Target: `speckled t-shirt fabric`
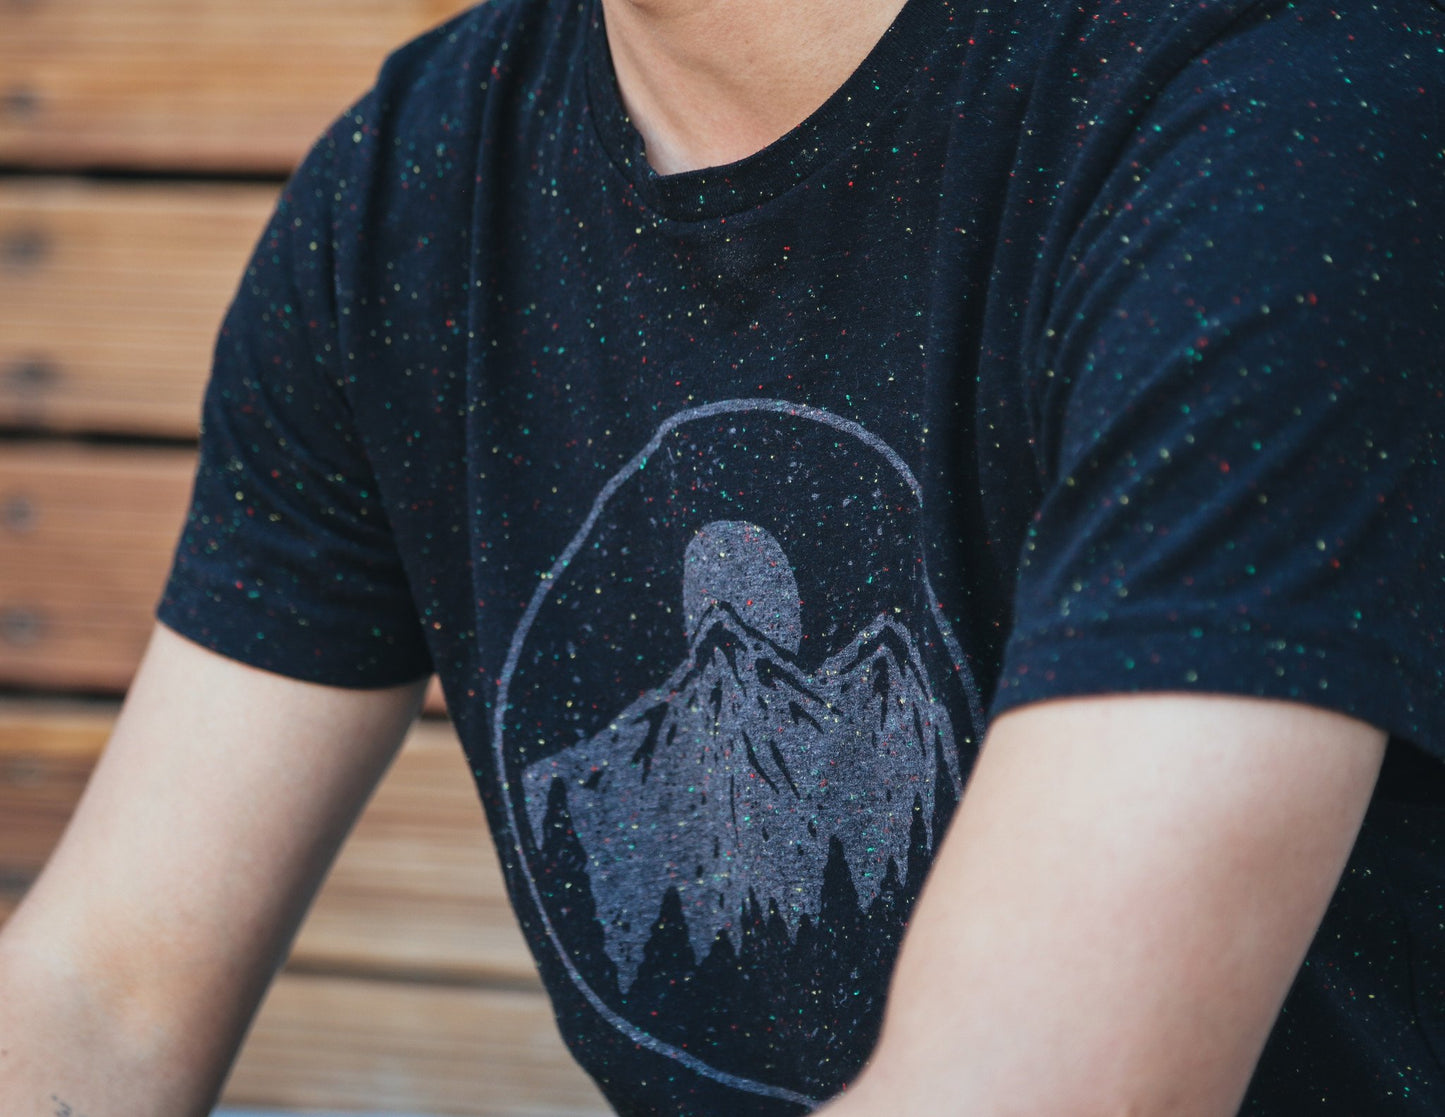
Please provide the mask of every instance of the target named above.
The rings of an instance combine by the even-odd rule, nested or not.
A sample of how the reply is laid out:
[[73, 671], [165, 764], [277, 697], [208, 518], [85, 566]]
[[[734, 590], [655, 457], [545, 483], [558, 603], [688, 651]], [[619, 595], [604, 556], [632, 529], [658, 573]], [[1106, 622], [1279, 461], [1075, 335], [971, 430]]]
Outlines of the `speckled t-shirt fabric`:
[[991, 716], [1064, 695], [1171, 690], [1265, 696], [1323, 705], [1388, 729], [1393, 743], [1360, 842], [1252, 1083], [1244, 1112], [1277, 1117], [1445, 1113], [1445, 674], [1445, 490], [1436, 467], [1445, 431], [1445, 14], [1425, 0], [909, 4], [861, 67], [816, 114], [763, 152], [727, 167], [659, 178], [620, 104], [596, 5], [589, 0], [493, 0], [396, 52], [372, 91], [326, 133], [289, 185], [242, 281], [217, 346], [195, 497], [159, 617], [219, 653], [300, 679], [368, 688], [439, 672], [499, 847], [512, 896], [571, 1048], [623, 1114], [802, 1113], [848, 1081], [871, 1049], [900, 932]]

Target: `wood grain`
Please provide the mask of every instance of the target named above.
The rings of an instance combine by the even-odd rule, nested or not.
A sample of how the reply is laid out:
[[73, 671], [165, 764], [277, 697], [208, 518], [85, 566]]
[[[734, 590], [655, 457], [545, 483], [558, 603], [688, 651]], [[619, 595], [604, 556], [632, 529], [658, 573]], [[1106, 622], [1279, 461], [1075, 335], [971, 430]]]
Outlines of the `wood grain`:
[[[62, 441], [58, 436], [116, 435], [187, 443], [193, 439], [215, 334], [283, 177], [330, 121], [370, 85], [387, 51], [468, 5], [447, 0], [0, 0], [0, 254], [0, 686], [115, 693], [126, 687], [143, 648], [189, 493], [195, 451], [184, 446], [97, 445]], [[344, 847], [249, 1038], [226, 1093], [229, 1104], [471, 1114], [480, 1117], [580, 1117], [608, 1110], [563, 1049], [513, 916], [467, 766], [449, 725], [432, 720], [417, 726]], [[33, 881], [83, 791], [117, 711], [114, 701], [0, 698], [0, 924]], [[247, 182], [145, 181], [151, 173], [239, 173]], [[64, 172], [124, 171], [122, 179], [82, 180]]]
[[134, 671], [153, 623], [152, 617], [188, 501], [195, 456], [187, 449], [76, 446], [45, 443], [0, 442], [0, 681], [20, 685], [123, 691]]
[[467, 1114], [482, 1117], [579, 1117], [611, 1113], [590, 1080], [573, 1064], [559, 1039], [549, 1006], [540, 993], [449, 988], [283, 975], [272, 989], [224, 1094], [230, 1104]]
[[371, 84], [386, 52], [468, 5], [450, 0], [250, 0], [15, 0], [0, 4], [0, 162], [33, 167], [118, 167], [280, 173], [291, 168], [326, 125]]
[[278, 193], [275, 187], [246, 185], [101, 183], [50, 177], [0, 179], [0, 383], [0, 425], [40, 430], [194, 437], [216, 332]]
[[[507, 901], [498, 864], [470, 773], [452, 728], [446, 722], [427, 720], [418, 723], [347, 841], [299, 935], [292, 952], [292, 967], [314, 973], [351, 974], [536, 989], [538, 985], [535, 968]], [[0, 920], [34, 877], [60, 835], [110, 731], [115, 704], [6, 700], [0, 701]]]
[[[448, 724], [428, 720], [417, 725], [345, 847], [295, 946], [291, 962], [265, 1001], [225, 1093], [229, 1104], [469, 1114], [478, 1117], [577, 1117], [608, 1112], [602, 1099], [565, 1050], [502, 891], [500, 875], [461, 750]], [[0, 701], [0, 922], [6, 916], [60, 834], [114, 720], [115, 704], [8, 700]]]
[[[153, 616], [188, 504], [196, 457], [194, 450], [176, 447], [116, 447], [0, 440], [0, 684], [119, 693], [128, 687], [154, 623]], [[445, 712], [440, 690], [434, 679], [425, 701], [428, 713]]]
[[48, 857], [74, 807], [109, 732], [111, 717], [68, 705], [41, 705], [8, 700], [0, 702], [0, 923], [5, 917]]

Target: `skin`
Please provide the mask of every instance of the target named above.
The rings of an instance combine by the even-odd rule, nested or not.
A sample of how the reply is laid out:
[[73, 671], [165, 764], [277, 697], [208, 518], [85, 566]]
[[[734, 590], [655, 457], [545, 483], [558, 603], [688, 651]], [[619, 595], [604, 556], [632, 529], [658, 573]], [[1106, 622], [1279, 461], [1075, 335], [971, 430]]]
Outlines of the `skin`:
[[603, 0], [608, 43], [622, 99], [632, 121], [644, 140], [649, 164], [665, 175], [734, 162], [761, 150], [803, 121], [836, 91], [864, 59], [904, 5], [899, 0], [737, 0]]
[[421, 700], [421, 685], [378, 691], [349, 691], [297, 682], [233, 663], [157, 628], [112, 737], [58, 850], [0, 937], [0, 1113], [24, 1117], [63, 1113], [66, 1105], [85, 1117], [158, 1117], [208, 1113], [246, 1027], [330, 861], [396, 749]]
[[1013, 1115], [1222, 1117], [1236, 1112], [1264, 1042], [1343, 870], [1383, 760], [1385, 734], [1343, 715], [1291, 703], [1207, 695], [1157, 694], [1062, 700], [1021, 708], [996, 720], [922, 895], [895, 972], [882, 1039], [866, 1073], [826, 1117], [864, 1115]]
[[[1340, 715], [1291, 703], [1166, 693], [1064, 700], [1022, 708], [995, 723], [911, 923], [895, 977], [881, 1044], [863, 1076], [825, 1111], [828, 1115], [1221, 1117], [1236, 1110], [1270, 1026], [1342, 871], [1384, 757], [1384, 732]], [[105, 755], [54, 859], [0, 937], [0, 1113], [24, 1117], [163, 1117], [207, 1114], [247, 1024], [325, 868], [396, 749], [420, 701], [421, 686], [353, 692], [292, 681], [224, 660], [163, 629], [156, 633]], [[813, 112], [853, 71], [902, 5], [898, 0], [606, 0], [607, 32], [624, 101], [660, 173], [728, 163], [768, 145]]]

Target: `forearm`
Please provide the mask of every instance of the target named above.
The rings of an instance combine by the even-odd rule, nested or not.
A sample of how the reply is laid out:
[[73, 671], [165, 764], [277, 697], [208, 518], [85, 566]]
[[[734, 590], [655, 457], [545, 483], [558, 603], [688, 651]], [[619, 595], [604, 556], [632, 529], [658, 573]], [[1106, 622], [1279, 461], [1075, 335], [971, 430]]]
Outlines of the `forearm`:
[[85, 1117], [190, 1117], [208, 1112], [250, 1019], [336, 849], [409, 725], [421, 698], [420, 684], [367, 692], [318, 687], [244, 668], [159, 630], [110, 741], [54, 856], [0, 937], [0, 1116], [47, 1117], [65, 1105]]
[[1163, 696], [1049, 704], [1009, 715], [995, 726], [919, 901], [894, 976], [882, 1038], [869, 1069], [827, 1117], [1006, 1117], [1046, 1113], [1062, 1117], [1227, 1117], [1238, 1108], [1260, 1050], [1342, 870], [1378, 772], [1384, 734], [1334, 714], [1284, 704]]
[[10, 1117], [182, 1117], [209, 1112], [228, 1066], [238, 1027], [234, 1021], [227, 1026], [222, 1012], [203, 1029], [181, 1030], [166, 1020], [163, 1008], [127, 991], [133, 984], [125, 974], [100, 974], [64, 936], [27, 934], [22, 911], [0, 936], [0, 1112]]

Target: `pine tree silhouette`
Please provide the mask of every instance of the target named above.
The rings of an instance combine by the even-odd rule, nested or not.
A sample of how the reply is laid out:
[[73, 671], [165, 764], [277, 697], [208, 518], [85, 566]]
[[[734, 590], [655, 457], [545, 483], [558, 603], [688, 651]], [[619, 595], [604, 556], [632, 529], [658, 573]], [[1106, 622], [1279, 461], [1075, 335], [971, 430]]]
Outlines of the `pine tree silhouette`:
[[931, 858], [931, 849], [921, 796], [914, 795], [904, 886], [905, 908], [910, 912], [920, 892]]
[[792, 987], [789, 969], [793, 953], [793, 944], [775, 901], [770, 900], [766, 917], [755, 895], [750, 891], [740, 922], [739, 972], [737, 997], [743, 1023], [738, 1040], [739, 1055], [750, 1065], [764, 1070], [770, 1081], [782, 1081], [784, 1076], [793, 1074], [788, 1043], [780, 1041], [789, 1023]]
[[828, 859], [824, 870], [818, 917], [805, 938], [801, 928], [795, 953], [797, 971], [804, 1000], [804, 1017], [810, 1024], [796, 1040], [806, 1090], [830, 1094], [840, 1087], [867, 1051], [857, 1054], [857, 1039], [847, 1033], [855, 1024], [852, 1000], [859, 990], [867, 951], [865, 918], [840, 839], [830, 839]]
[[561, 779], [554, 779], [549, 789], [547, 806], [542, 823], [541, 864], [536, 880], [554, 928], [567, 955], [595, 991], [606, 1000], [616, 1003], [619, 991], [616, 967], [605, 951], [603, 928], [598, 920], [588, 872], [586, 852], [576, 834], [570, 814], [565, 785]]
[[935, 793], [934, 808], [932, 819], [933, 852], [936, 852], [944, 837], [958, 801], [953, 781], [944, 757], [944, 743], [940, 734], [935, 729], [935, 762], [936, 766], [934, 784]]
[[904, 884], [899, 878], [896, 861], [890, 856], [884, 878], [863, 919], [864, 929], [859, 936], [856, 988], [844, 1003], [844, 1012], [838, 1026], [849, 1036], [849, 1051], [855, 1055], [858, 1067], [868, 1057], [876, 1043], [894, 963], [908, 913], [908, 898]]
[[690, 1001], [689, 988], [696, 970], [696, 959], [690, 943], [686, 920], [677, 889], [669, 888], [663, 898], [635, 978], [624, 999], [628, 1016], [660, 1037], [685, 1044], [689, 1036], [688, 1005]]
[[860, 929], [861, 907], [857, 891], [841, 840], [835, 836], [830, 838], [828, 859], [825, 865], [818, 922], [821, 937], [830, 938], [835, 946], [846, 941], [850, 934]]
[[[898, 944], [934, 853], [923, 798], [914, 795], [904, 876], [890, 857], [876, 896], [864, 911], [842, 841], [831, 837], [814, 919], [801, 914], [793, 935], [772, 898], [765, 913], [756, 895], [750, 891], [731, 932], [720, 932], [704, 959], [695, 957], [679, 892], [671, 887], [663, 896], [635, 977], [625, 996], [619, 992], [616, 966], [606, 954], [604, 936], [590, 884], [587, 856], [572, 824], [564, 781], [552, 782], [542, 825], [539, 889], [563, 947], [594, 989], [649, 1033], [689, 1050], [720, 1068], [822, 1097], [839, 1090], [872, 1052]], [[931, 818], [934, 840], [944, 832], [958, 800], [939, 740], [935, 740], [935, 799]]]
[[890, 856], [886, 872], [878, 893], [867, 912], [868, 938], [888, 950], [888, 944], [896, 944], [901, 936], [903, 926], [907, 916], [905, 886], [899, 878], [896, 861]]
[[740, 1070], [746, 1065], [743, 1038], [738, 1030], [743, 1017], [740, 1003], [740, 967], [737, 953], [727, 931], [718, 932], [708, 953], [697, 969], [689, 990], [692, 1001], [689, 1014], [694, 1023], [693, 1034], [708, 1053], [706, 1057], [730, 1069]]

